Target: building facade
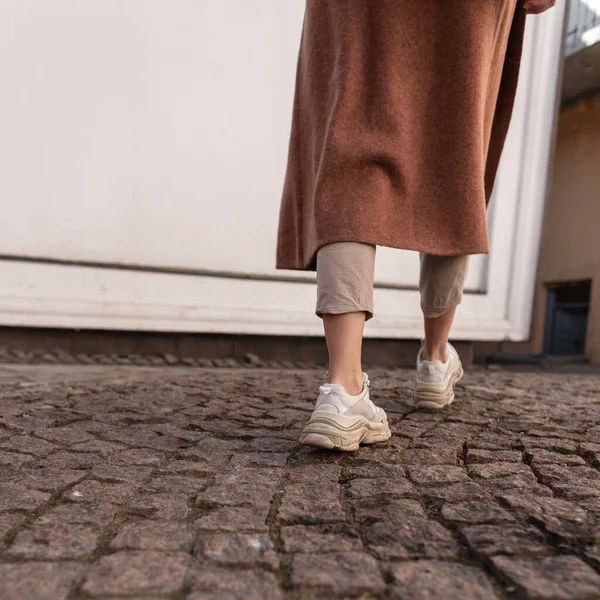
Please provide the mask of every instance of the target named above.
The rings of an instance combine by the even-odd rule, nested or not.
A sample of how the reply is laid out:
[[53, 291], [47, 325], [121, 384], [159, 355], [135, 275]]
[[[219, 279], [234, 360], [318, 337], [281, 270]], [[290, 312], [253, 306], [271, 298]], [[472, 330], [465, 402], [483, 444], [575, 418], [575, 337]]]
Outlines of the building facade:
[[[127, 0], [85, 3], [74, 0], [21, 0], [0, 3], [0, 95], [4, 109], [0, 114], [0, 191], [5, 219], [0, 220], [0, 326], [275, 335], [321, 336], [321, 322], [314, 317], [315, 287], [313, 275], [274, 271], [274, 253], [279, 203], [287, 153], [295, 73], [304, 2], [271, 0], [180, 0]], [[460, 340], [528, 339], [543, 207], [554, 124], [563, 32], [564, 5], [529, 21], [520, 88], [489, 217], [492, 254], [474, 258], [455, 332]], [[418, 294], [418, 255], [384, 249], [378, 255], [376, 278], [377, 318], [368, 324], [367, 337], [418, 339], [423, 334]]]
[[[576, 0], [570, 4], [562, 82], [562, 104], [557, 125], [556, 142], [543, 224], [530, 340], [520, 344], [503, 344], [503, 352], [508, 354], [518, 353], [541, 357], [584, 357], [594, 364], [600, 364], [600, 60], [600, 0]], [[495, 350], [495, 345], [481, 344], [476, 348], [479, 355], [489, 355]]]

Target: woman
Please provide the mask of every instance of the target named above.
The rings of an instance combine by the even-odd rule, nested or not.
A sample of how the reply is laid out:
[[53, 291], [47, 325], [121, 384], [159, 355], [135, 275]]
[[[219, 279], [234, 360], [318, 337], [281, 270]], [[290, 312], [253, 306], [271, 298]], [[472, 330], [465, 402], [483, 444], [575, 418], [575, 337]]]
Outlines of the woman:
[[518, 77], [526, 14], [539, 14], [554, 5], [554, 0], [308, 0], [299, 60], [288, 168], [281, 209], [277, 253], [277, 268], [317, 270], [317, 313], [323, 320], [330, 361], [329, 382], [321, 387], [315, 410], [302, 435], [301, 442], [315, 447], [357, 450], [360, 444], [387, 440], [391, 435], [384, 411], [370, 402], [368, 376], [361, 371], [361, 351], [364, 322], [373, 316], [373, 284], [375, 248], [379, 245], [421, 252], [420, 290], [426, 337], [417, 360], [415, 401], [419, 408], [440, 409], [454, 401], [454, 384], [464, 375], [460, 360], [448, 339], [457, 306], [460, 302], [470, 254], [489, 252], [486, 213], [513, 107]]

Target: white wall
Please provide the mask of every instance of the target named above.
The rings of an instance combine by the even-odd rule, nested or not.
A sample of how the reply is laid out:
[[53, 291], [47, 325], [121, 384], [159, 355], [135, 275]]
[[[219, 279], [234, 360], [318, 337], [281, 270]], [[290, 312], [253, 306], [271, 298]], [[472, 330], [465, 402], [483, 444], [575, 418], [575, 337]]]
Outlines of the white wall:
[[6, 0], [0, 4], [2, 96], [0, 162], [5, 168], [0, 189], [5, 202], [10, 203], [12, 219], [0, 223], [0, 253], [79, 260], [262, 272], [270, 271], [274, 256], [273, 235], [286, 155], [294, 69], [302, 19], [302, 2], [159, 0]]

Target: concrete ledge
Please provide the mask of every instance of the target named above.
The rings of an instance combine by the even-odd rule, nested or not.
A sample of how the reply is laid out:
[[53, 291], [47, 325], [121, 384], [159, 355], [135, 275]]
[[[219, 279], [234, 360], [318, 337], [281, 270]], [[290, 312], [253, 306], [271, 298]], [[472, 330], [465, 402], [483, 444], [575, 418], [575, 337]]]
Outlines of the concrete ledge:
[[[272, 361], [310, 362], [325, 365], [327, 361], [327, 350], [324, 337], [266, 336], [202, 334], [156, 333], [121, 331], [80, 330], [1, 327], [0, 332], [0, 348], [23, 351], [56, 353], [62, 351], [73, 355], [82, 354], [119, 354], [135, 354], [143, 356], [172, 355], [179, 358], [242, 359], [250, 352], [263, 360]], [[414, 340], [393, 340], [366, 338], [363, 347], [363, 361], [366, 366], [413, 368], [421, 342]], [[457, 342], [455, 345], [465, 365], [473, 363], [473, 350], [471, 342]]]

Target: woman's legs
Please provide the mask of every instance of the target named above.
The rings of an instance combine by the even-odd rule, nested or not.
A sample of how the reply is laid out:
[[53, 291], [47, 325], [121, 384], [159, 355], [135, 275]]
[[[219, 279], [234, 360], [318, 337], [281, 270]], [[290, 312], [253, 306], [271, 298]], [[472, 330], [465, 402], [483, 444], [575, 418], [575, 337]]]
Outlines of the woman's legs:
[[463, 368], [456, 350], [447, 342], [458, 304], [461, 302], [464, 283], [468, 268], [469, 256], [435, 256], [422, 254], [420, 286], [421, 292], [421, 304], [424, 316], [425, 328], [425, 341], [417, 359], [417, 371], [415, 397], [416, 407], [432, 410], [438, 410], [452, 403], [455, 397], [454, 386], [463, 376]]
[[367, 244], [348, 242], [327, 245], [320, 249], [317, 256], [317, 306], [316, 313], [323, 318], [325, 333], [329, 355], [329, 383], [342, 385], [350, 395], [356, 395], [362, 390], [363, 384], [361, 356], [363, 332], [365, 321], [371, 317], [373, 312], [373, 287], [375, 256], [375, 247]]
[[428, 317], [424, 315], [425, 343], [425, 359], [432, 361], [438, 361], [444, 363], [447, 361], [447, 346], [450, 332], [456, 312], [457, 307], [453, 307], [442, 315], [437, 317]]
[[312, 447], [353, 451], [358, 450], [360, 444], [371, 444], [387, 440], [391, 435], [385, 411], [371, 402], [368, 376], [362, 372], [361, 357], [362, 339], [365, 320], [373, 315], [373, 287], [375, 247], [359, 243], [336, 243], [320, 248], [317, 257], [317, 284], [318, 296], [316, 313], [323, 318], [329, 354], [330, 373], [328, 383], [320, 387], [320, 393], [314, 410], [300, 437], [301, 443]]
[[[361, 353], [364, 322], [373, 316], [373, 286], [376, 247], [367, 244], [348, 242], [327, 245], [320, 249], [317, 256], [317, 285], [318, 291], [317, 314], [323, 318], [330, 360], [330, 383], [341, 383], [351, 393], [362, 385]], [[461, 301], [470, 258], [468, 255], [452, 256], [439, 256], [421, 253], [420, 258], [421, 262], [420, 279], [421, 305], [424, 316], [425, 338], [425, 356], [427, 360], [445, 363], [447, 359], [447, 344], [457, 307]]]
[[365, 312], [353, 312], [344, 314], [323, 314], [323, 321], [329, 356], [329, 382], [342, 385], [350, 395], [359, 394], [363, 386], [361, 353], [363, 332], [365, 320]]
[[458, 306], [462, 300], [464, 284], [467, 275], [470, 255], [448, 256], [437, 256], [422, 253], [420, 257], [421, 263], [420, 282], [421, 298], [421, 305], [424, 316], [425, 339], [424, 348], [425, 360], [445, 363], [447, 359], [447, 346], [450, 332]]

